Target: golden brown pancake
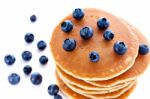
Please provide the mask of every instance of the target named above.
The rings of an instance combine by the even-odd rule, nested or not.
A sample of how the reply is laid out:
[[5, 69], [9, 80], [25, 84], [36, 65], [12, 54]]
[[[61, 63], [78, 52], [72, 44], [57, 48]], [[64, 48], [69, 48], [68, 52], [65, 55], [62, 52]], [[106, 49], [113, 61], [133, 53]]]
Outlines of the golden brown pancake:
[[[150, 61], [150, 53], [146, 54], [148, 55], [142, 55], [138, 54], [138, 57], [137, 57], [135, 62], [133, 66], [126, 72], [119, 76], [109, 80], [105, 81], [92, 81], [94, 82], [88, 81], [88, 83], [95, 85], [100, 86], [104, 85], [102, 86], [108, 86], [108, 85], [112, 86], [117, 84], [120, 83], [124, 82], [138, 78], [141, 74], [143, 74], [146, 69], [147, 68]], [[142, 43], [149, 45], [148, 41], [147, 40], [141, 32], [137, 29], [125, 21], [122, 20], [122, 21], [127, 27], [132, 29], [133, 32], [137, 35], [139, 42], [139, 44], [144, 44]]]
[[127, 86], [128, 85], [132, 82], [134, 81], [124, 82], [114, 86], [108, 87], [98, 87], [85, 82], [85, 81], [75, 78], [70, 75], [67, 74], [57, 66], [56, 65], [56, 69], [59, 76], [62, 80], [67, 82], [71, 84], [79, 87], [83, 89], [89, 90], [93, 90], [97, 92], [99, 91], [99, 93], [105, 93], [115, 91]]
[[[60, 66], [61, 70], [62, 69], [69, 74], [79, 79], [85, 80], [94, 81], [106, 80], [111, 79], [123, 73], [129, 69], [133, 64], [138, 53], [138, 42], [137, 38], [133, 32], [128, 28], [116, 17], [110, 14], [100, 10], [96, 9], [88, 8], [90, 9], [84, 9], [85, 15], [83, 19], [79, 21], [76, 20], [70, 15], [63, 19], [56, 27], [53, 32], [50, 43], [51, 51], [55, 60], [56, 64]], [[113, 31], [115, 35], [114, 39], [108, 42], [109, 41], [104, 40], [103, 36], [103, 32], [105, 32], [97, 28], [97, 20], [102, 17], [106, 17], [110, 22], [110, 24], [109, 28]], [[125, 42], [126, 45], [127, 43], [128, 48], [127, 52], [123, 55], [119, 55], [114, 52], [113, 47], [113, 46], [116, 41], [121, 41]], [[84, 26], [88, 26], [92, 27], [94, 31], [93, 36], [93, 37], [88, 40], [85, 40], [81, 38], [79, 32]], [[76, 41], [76, 47], [73, 51], [69, 52], [65, 51], [62, 47], [63, 41], [67, 38], [74, 38]], [[61, 29], [61, 23], [65, 20], [70, 20], [72, 21], [74, 25], [73, 30], [69, 33], [64, 33]], [[97, 51], [100, 55], [100, 59], [99, 61], [95, 63], [90, 61], [88, 56], [91, 51]]]
[[[66, 86], [64, 82], [61, 80], [57, 74], [56, 72], [56, 74], [57, 82], [61, 91], [66, 95], [67, 95], [69, 99], [93, 99], [88, 97], [87, 97], [75, 92]], [[134, 89], [136, 85], [135, 83], [134, 85], [123, 94], [116, 98], [113, 99], [126, 99]], [[95, 98], [98, 99], [105, 99], [103, 98]]]

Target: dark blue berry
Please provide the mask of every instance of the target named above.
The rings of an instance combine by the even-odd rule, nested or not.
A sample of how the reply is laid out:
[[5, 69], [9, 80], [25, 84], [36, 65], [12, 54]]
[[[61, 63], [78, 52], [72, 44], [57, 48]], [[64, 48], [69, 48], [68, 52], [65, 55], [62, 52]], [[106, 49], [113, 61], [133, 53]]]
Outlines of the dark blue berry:
[[110, 23], [106, 18], [100, 18], [99, 20], [98, 18], [97, 24], [98, 28], [102, 30], [107, 29], [109, 27]]
[[4, 58], [4, 60], [7, 65], [11, 65], [14, 64], [15, 60], [16, 60], [14, 56], [12, 55], [6, 55]]
[[48, 57], [43, 55], [43, 57], [42, 55], [39, 59], [39, 62], [43, 65], [45, 65], [48, 61]]
[[32, 43], [34, 39], [34, 35], [31, 33], [27, 33], [24, 38], [27, 43]]
[[73, 11], [73, 16], [75, 19], [80, 20], [84, 17], [84, 13], [83, 9], [78, 8]]
[[80, 36], [84, 39], [90, 39], [93, 35], [93, 29], [90, 27], [83, 27], [80, 31]]
[[32, 71], [32, 67], [28, 65], [27, 65], [23, 68], [23, 72], [27, 75], [29, 75]]
[[63, 99], [61, 95], [57, 94], [58, 95], [54, 95], [54, 99]]
[[20, 77], [17, 73], [13, 73], [9, 75], [8, 78], [9, 83], [13, 85], [17, 85], [20, 81]]
[[37, 85], [41, 84], [42, 82], [42, 75], [40, 73], [36, 72], [34, 73], [32, 73], [30, 79], [32, 83], [32, 84]]
[[95, 62], [99, 61], [100, 57], [98, 53], [96, 51], [92, 51], [89, 55], [89, 58], [91, 62]]
[[76, 47], [76, 41], [74, 39], [70, 38], [66, 39], [65, 39], [63, 43], [63, 49], [67, 51], [71, 51], [75, 49]]
[[145, 55], [149, 53], [149, 49], [148, 45], [144, 44], [141, 44], [139, 47], [139, 52], [141, 55]]
[[127, 46], [124, 42], [120, 41], [117, 41], [114, 45], [113, 50], [114, 48], [115, 53], [120, 54], [118, 55], [122, 55], [125, 54], [127, 50]]
[[32, 56], [32, 53], [29, 51], [24, 51], [22, 54], [22, 59], [26, 61], [27, 61], [31, 60]]
[[42, 40], [38, 42], [37, 45], [37, 46], [39, 50], [43, 50], [47, 47], [47, 43], [46, 45], [45, 41]]
[[35, 22], [37, 19], [36, 15], [32, 15], [31, 17], [30, 15], [30, 20], [31, 22]]
[[67, 32], [71, 32], [73, 28], [73, 24], [72, 21], [68, 20], [65, 20], [65, 21], [61, 23], [61, 27], [62, 31]]
[[113, 39], [114, 37], [114, 33], [110, 30], [106, 30], [105, 32], [104, 30], [103, 36], [105, 40], [109, 41]]
[[59, 87], [55, 84], [51, 84], [48, 88], [48, 93], [51, 95], [57, 95], [57, 94], [59, 91]]

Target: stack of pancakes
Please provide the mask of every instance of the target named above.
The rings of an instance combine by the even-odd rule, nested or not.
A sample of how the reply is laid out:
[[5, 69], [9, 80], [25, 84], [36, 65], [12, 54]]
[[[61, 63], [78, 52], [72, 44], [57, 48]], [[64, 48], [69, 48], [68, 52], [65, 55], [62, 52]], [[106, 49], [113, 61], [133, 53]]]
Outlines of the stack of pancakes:
[[[149, 46], [148, 42], [144, 36], [135, 28], [125, 21], [111, 14], [97, 9], [90, 8], [88, 9], [84, 9], [85, 17], [81, 20], [77, 20], [72, 17], [72, 15], [69, 15], [60, 22], [53, 32], [52, 37], [50, 43], [51, 51], [55, 60], [56, 64], [56, 76], [58, 84], [62, 92], [67, 95], [71, 99], [126, 99], [135, 87], [138, 77], [144, 72], [148, 65], [150, 60], [150, 54], [143, 55], [139, 54], [139, 44], [145, 44]], [[97, 27], [97, 20], [102, 17], [106, 17], [105, 18], [109, 19], [110, 23], [109, 29], [114, 30], [114, 39], [108, 42], [104, 40], [103, 35], [103, 30], [99, 30]], [[114, 52], [113, 47], [114, 43], [119, 40], [124, 42], [127, 44], [128, 48], [127, 52], [123, 55], [119, 55]], [[91, 26], [94, 31], [93, 37], [89, 40], [84, 40], [80, 37], [79, 32], [84, 26]], [[74, 38], [77, 44], [76, 48], [70, 52], [65, 51], [62, 46], [63, 40], [67, 38]], [[71, 20], [74, 25], [73, 30], [69, 33], [64, 33], [61, 29], [61, 23], [66, 20]], [[89, 61], [89, 56], [88, 58], [89, 53], [94, 50], [100, 53], [100, 60], [96, 63]]]

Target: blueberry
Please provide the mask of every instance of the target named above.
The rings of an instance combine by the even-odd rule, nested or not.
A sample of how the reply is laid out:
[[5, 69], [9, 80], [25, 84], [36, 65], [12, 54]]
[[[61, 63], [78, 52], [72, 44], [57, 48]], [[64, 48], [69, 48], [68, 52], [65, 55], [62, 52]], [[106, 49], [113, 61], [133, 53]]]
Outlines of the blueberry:
[[32, 73], [30, 79], [32, 83], [32, 84], [37, 85], [41, 84], [42, 82], [42, 75], [40, 73], [36, 72], [34, 73]]
[[99, 20], [98, 18], [97, 25], [99, 29], [103, 30], [108, 28], [110, 24], [109, 20], [108, 20], [105, 18], [100, 18]]
[[59, 91], [59, 87], [55, 84], [51, 84], [48, 88], [48, 93], [51, 95], [57, 95], [57, 94]]
[[113, 50], [114, 48], [115, 53], [120, 54], [118, 55], [122, 55], [125, 54], [127, 50], [127, 46], [124, 42], [120, 41], [117, 41], [114, 45]]
[[30, 15], [30, 20], [31, 22], [35, 22], [37, 19], [36, 15], [32, 15], [31, 17]]
[[4, 60], [7, 65], [11, 65], [14, 64], [15, 60], [16, 60], [14, 56], [12, 55], [6, 55], [4, 58]]
[[26, 65], [23, 69], [24, 74], [29, 75], [32, 71], [32, 67], [28, 65]]
[[76, 41], [74, 39], [70, 38], [66, 39], [65, 39], [63, 43], [63, 49], [67, 51], [71, 51], [75, 49], [76, 47]]
[[57, 94], [58, 95], [54, 95], [54, 99], [63, 99], [61, 95]]
[[148, 45], [144, 44], [141, 44], [139, 47], [139, 52], [141, 55], [145, 55], [149, 53], [149, 49]]
[[32, 56], [32, 53], [29, 51], [24, 51], [22, 54], [22, 59], [26, 61], [27, 61], [31, 60]]
[[73, 11], [73, 16], [75, 19], [80, 20], [84, 17], [84, 13], [83, 9], [78, 8]]
[[90, 39], [93, 35], [93, 29], [90, 27], [83, 27], [80, 31], [80, 36], [84, 39]]
[[114, 33], [110, 30], [106, 30], [105, 32], [104, 30], [103, 36], [105, 40], [109, 41], [113, 39], [114, 37]]
[[43, 57], [42, 55], [39, 59], [39, 62], [43, 65], [45, 65], [48, 61], [48, 57], [47, 57], [43, 55]]
[[92, 51], [89, 55], [89, 58], [91, 62], [95, 62], [99, 61], [100, 57], [98, 53], [96, 51]]
[[13, 73], [9, 75], [8, 78], [9, 83], [13, 85], [17, 85], [20, 81], [20, 77], [17, 73]]
[[72, 21], [68, 20], [65, 20], [65, 21], [61, 23], [61, 27], [62, 31], [67, 32], [67, 33], [72, 31], [73, 27], [73, 25]]
[[37, 45], [37, 46], [39, 50], [43, 50], [47, 47], [47, 43], [46, 45], [45, 41], [42, 40], [38, 42]]
[[32, 43], [34, 40], [34, 35], [31, 33], [27, 33], [24, 38], [27, 43]]

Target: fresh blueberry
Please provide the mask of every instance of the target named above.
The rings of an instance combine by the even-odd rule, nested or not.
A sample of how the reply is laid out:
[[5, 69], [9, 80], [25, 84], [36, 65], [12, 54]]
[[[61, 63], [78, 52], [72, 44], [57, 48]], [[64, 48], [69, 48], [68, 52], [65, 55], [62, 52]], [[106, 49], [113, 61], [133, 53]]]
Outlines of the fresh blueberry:
[[51, 95], [57, 95], [57, 94], [59, 91], [59, 87], [55, 84], [51, 84], [48, 88], [48, 93]]
[[89, 55], [89, 58], [91, 62], [95, 62], [99, 61], [100, 57], [98, 53], [96, 51], [92, 51]]
[[109, 30], [105, 30], [107, 31], [104, 31], [103, 36], [105, 40], [109, 41], [113, 39], [114, 38], [114, 34], [113, 31]]
[[84, 17], [84, 13], [83, 9], [78, 8], [73, 11], [73, 16], [75, 19], [80, 20]]
[[47, 43], [46, 45], [45, 41], [42, 40], [38, 42], [37, 45], [37, 46], [39, 50], [43, 50], [47, 47]]
[[8, 78], [9, 83], [13, 85], [17, 85], [20, 81], [20, 77], [17, 73], [13, 73], [9, 75]]
[[57, 94], [58, 95], [54, 95], [54, 99], [63, 99], [61, 95]]
[[99, 20], [98, 18], [97, 25], [99, 29], [103, 30], [108, 28], [110, 24], [109, 20], [108, 20], [105, 18], [100, 18]]
[[29, 51], [24, 51], [22, 54], [22, 59], [26, 61], [27, 61], [31, 60], [32, 56], [32, 53]]
[[80, 31], [80, 36], [84, 39], [90, 39], [93, 35], [93, 29], [90, 27], [83, 27]]
[[139, 52], [141, 55], [145, 55], [149, 53], [149, 49], [148, 45], [144, 44], [141, 44], [139, 47]]
[[11, 65], [14, 64], [15, 60], [16, 60], [14, 56], [12, 55], [6, 55], [4, 58], [4, 60], [7, 65]]
[[127, 50], [127, 46], [124, 42], [120, 41], [117, 41], [114, 45], [113, 50], [114, 48], [115, 53], [120, 54], [118, 55], [122, 55], [125, 54]]
[[37, 19], [36, 15], [32, 15], [31, 17], [30, 15], [30, 20], [31, 22], [35, 22]]
[[66, 39], [65, 39], [63, 43], [63, 49], [67, 51], [71, 51], [75, 49], [76, 47], [76, 41], [74, 39], [70, 38]]
[[32, 83], [32, 84], [37, 85], [41, 84], [42, 82], [42, 75], [40, 73], [36, 72], [34, 73], [32, 73], [30, 79]]
[[32, 43], [34, 39], [34, 35], [31, 33], [27, 33], [24, 38], [27, 43]]
[[28, 65], [26, 65], [23, 69], [24, 74], [29, 75], [32, 71], [32, 67]]
[[43, 55], [43, 57], [42, 55], [39, 59], [39, 62], [43, 65], [45, 65], [48, 61], [48, 57]]
[[62, 31], [67, 32], [67, 33], [72, 31], [73, 27], [73, 25], [72, 21], [68, 20], [65, 20], [65, 21], [61, 23], [61, 27]]

